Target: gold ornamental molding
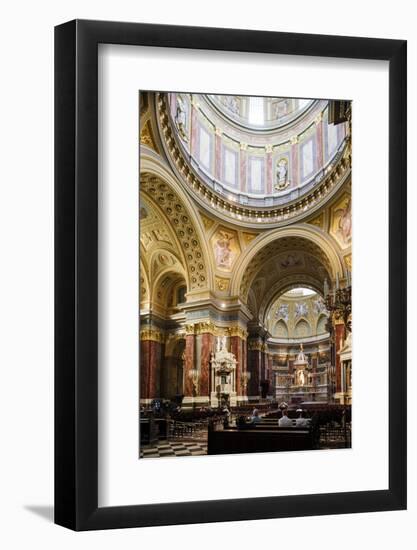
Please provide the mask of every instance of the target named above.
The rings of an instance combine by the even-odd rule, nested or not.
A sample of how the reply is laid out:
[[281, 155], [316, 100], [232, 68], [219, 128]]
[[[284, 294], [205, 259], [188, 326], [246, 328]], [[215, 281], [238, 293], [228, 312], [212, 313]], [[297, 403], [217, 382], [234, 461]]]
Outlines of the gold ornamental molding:
[[164, 333], [159, 330], [155, 329], [144, 329], [140, 331], [140, 341], [152, 341], [157, 342], [162, 344], [165, 340], [165, 336]]
[[230, 283], [230, 279], [226, 278], [215, 277], [216, 289], [221, 292], [226, 292], [229, 288]]
[[248, 332], [246, 330], [239, 326], [229, 327], [229, 335], [232, 337], [237, 336], [243, 340], [246, 340], [248, 336]]
[[141, 191], [157, 204], [167, 217], [184, 253], [187, 268], [189, 276], [190, 290], [198, 290], [206, 288], [208, 279], [207, 267], [204, 254], [198, 233], [190, 213], [176, 192], [164, 181], [160, 178], [148, 172], [141, 172], [140, 178]]
[[[159, 120], [161, 136], [166, 145], [172, 162], [181, 178], [194, 192], [202, 203], [211, 208], [216, 209], [219, 214], [235, 220], [240, 223], [258, 224], [265, 223], [285, 225], [305, 216], [307, 211], [311, 214], [313, 209], [319, 208], [346, 180], [350, 173], [351, 163], [351, 142], [349, 137], [346, 138], [345, 148], [339, 159], [329, 166], [320, 183], [314, 186], [309, 193], [284, 205], [270, 208], [258, 209], [251, 207], [232, 203], [218, 194], [204, 183], [191, 168], [183, 154], [172, 129], [168, 113], [166, 98], [164, 94], [158, 94], [156, 102], [157, 113]], [[291, 143], [296, 143], [297, 136], [291, 139]]]
[[249, 340], [248, 343], [248, 350], [253, 351], [260, 351], [260, 352], [264, 351], [264, 345], [262, 341], [256, 340]]
[[220, 327], [216, 325], [210, 321], [205, 322], [201, 322], [193, 324], [189, 324], [185, 325], [185, 335], [194, 335], [211, 334], [217, 337], [227, 336], [231, 337], [236, 336], [240, 337], [243, 341], [247, 339], [247, 331], [240, 326], [226, 327]]

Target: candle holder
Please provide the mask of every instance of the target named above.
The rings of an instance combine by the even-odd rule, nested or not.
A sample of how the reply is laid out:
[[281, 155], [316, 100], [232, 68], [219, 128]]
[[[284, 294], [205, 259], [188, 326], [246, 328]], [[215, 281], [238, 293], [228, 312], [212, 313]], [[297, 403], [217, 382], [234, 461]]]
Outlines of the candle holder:
[[199, 377], [199, 373], [198, 369], [192, 368], [194, 369], [190, 369], [188, 373], [189, 377], [192, 381], [193, 387], [193, 393], [196, 394], [197, 392], [198, 383]]
[[246, 394], [248, 384], [251, 378], [251, 373], [247, 371], [243, 371], [242, 374], [242, 383], [243, 393]]
[[[337, 320], [343, 319], [345, 329], [351, 332], [351, 314], [352, 310], [351, 305], [351, 287], [350, 285], [343, 288], [337, 288], [325, 296], [325, 301], [326, 307], [330, 314]], [[330, 328], [331, 321], [327, 324], [326, 328]]]

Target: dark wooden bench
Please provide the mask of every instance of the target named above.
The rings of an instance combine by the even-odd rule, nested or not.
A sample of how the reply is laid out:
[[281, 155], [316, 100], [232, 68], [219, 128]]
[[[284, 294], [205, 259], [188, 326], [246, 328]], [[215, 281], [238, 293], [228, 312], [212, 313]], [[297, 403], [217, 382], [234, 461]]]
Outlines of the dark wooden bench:
[[158, 440], [158, 431], [157, 426], [153, 418], [140, 418], [140, 441], [141, 445], [148, 445], [155, 444]]
[[233, 428], [217, 431], [208, 431], [208, 455], [262, 452], [287, 451], [308, 450], [315, 448], [314, 443], [314, 439], [310, 430], [303, 428], [280, 428], [278, 426], [272, 429], [259, 428], [241, 429]]

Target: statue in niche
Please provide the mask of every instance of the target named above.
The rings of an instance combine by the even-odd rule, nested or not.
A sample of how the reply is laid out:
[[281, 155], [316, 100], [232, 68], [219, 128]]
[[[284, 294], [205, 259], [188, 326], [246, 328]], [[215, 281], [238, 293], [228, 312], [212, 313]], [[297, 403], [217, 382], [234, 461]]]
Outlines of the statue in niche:
[[277, 161], [276, 168], [276, 177], [275, 190], [282, 190], [286, 188], [289, 184], [288, 177], [288, 163], [287, 159], [283, 157]]
[[179, 134], [182, 139], [187, 142], [188, 141], [187, 132], [187, 115], [185, 106], [184, 101], [181, 95], [178, 95], [176, 99], [176, 109], [175, 122], [178, 129]]
[[304, 371], [300, 370], [298, 373], [298, 381], [299, 385], [303, 386], [305, 383], [305, 378]]
[[227, 351], [226, 340], [226, 336], [220, 336], [222, 337], [218, 337], [217, 344], [216, 352]]
[[232, 240], [234, 236], [224, 231], [220, 231], [214, 247], [216, 265], [220, 268], [229, 269], [231, 268], [233, 259], [233, 252], [230, 245]]

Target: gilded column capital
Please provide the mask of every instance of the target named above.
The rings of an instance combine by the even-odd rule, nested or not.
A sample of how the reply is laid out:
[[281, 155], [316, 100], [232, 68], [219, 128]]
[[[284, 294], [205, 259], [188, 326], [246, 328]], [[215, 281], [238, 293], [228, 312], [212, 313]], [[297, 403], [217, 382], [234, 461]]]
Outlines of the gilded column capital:
[[247, 331], [241, 327], [239, 326], [229, 327], [229, 333], [231, 337], [236, 336], [237, 336], [243, 340], [246, 340], [248, 335]]
[[165, 337], [164, 333], [157, 329], [151, 329], [147, 328], [140, 331], [140, 341], [152, 341], [160, 343], [164, 343], [165, 339]]

